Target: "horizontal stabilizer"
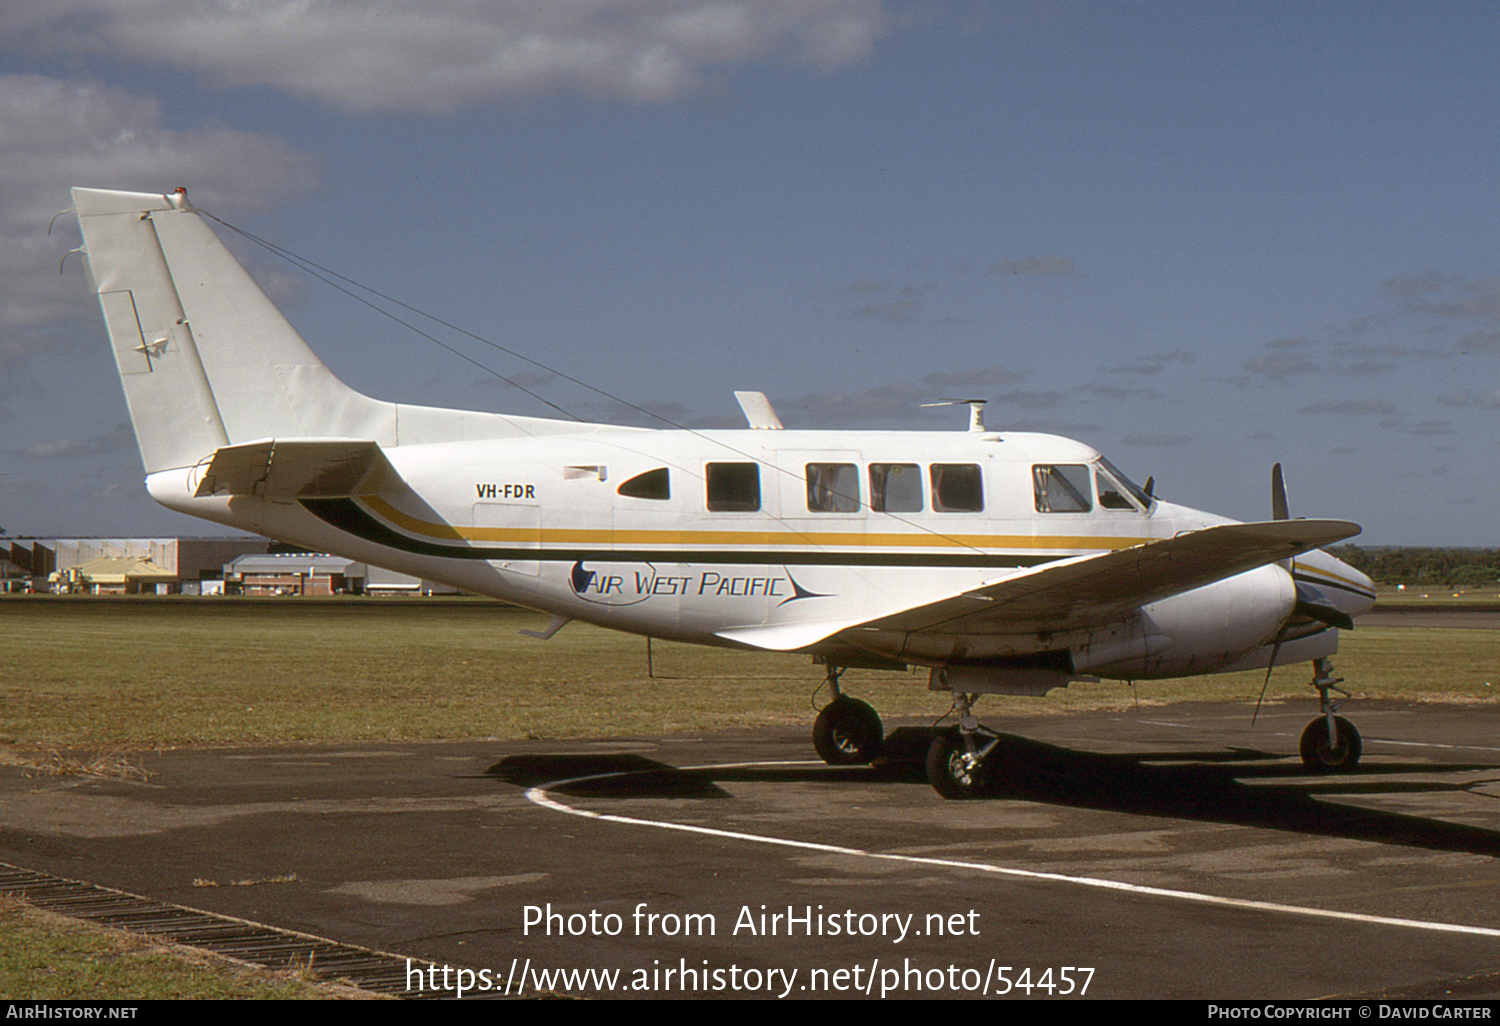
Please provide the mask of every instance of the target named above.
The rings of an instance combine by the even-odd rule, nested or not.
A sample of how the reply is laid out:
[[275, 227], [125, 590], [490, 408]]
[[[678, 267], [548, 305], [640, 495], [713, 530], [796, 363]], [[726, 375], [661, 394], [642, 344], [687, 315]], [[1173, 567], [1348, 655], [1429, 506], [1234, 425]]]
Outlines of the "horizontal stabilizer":
[[297, 498], [336, 497], [371, 494], [400, 488], [403, 482], [375, 441], [355, 439], [264, 439], [217, 449], [203, 470], [194, 497], [217, 495], [254, 495], [267, 498]]

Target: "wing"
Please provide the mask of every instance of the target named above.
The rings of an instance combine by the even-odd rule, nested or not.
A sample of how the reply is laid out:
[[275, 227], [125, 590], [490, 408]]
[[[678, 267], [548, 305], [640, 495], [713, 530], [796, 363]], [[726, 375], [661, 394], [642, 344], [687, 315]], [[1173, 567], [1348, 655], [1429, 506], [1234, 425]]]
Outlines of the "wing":
[[259, 496], [269, 498], [308, 498], [370, 494], [401, 486], [403, 482], [375, 441], [355, 439], [265, 439], [216, 449], [201, 473], [194, 497], [219, 494]]
[[1122, 550], [1066, 560], [1023, 571], [945, 598], [858, 622], [766, 625], [722, 631], [720, 636], [758, 647], [785, 651], [804, 647], [851, 629], [976, 634], [1060, 631], [1109, 622], [1135, 608], [1339, 541], [1361, 531], [1355, 523], [1330, 520], [1289, 520], [1214, 526]]

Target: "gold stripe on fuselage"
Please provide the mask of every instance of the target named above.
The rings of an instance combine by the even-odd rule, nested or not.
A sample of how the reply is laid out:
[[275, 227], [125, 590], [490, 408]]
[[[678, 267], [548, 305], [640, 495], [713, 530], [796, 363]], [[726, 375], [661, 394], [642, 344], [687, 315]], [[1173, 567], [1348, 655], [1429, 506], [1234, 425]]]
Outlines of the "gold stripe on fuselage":
[[883, 533], [783, 530], [748, 531], [463, 527], [428, 521], [398, 510], [378, 495], [360, 497], [369, 508], [391, 523], [421, 537], [464, 542], [517, 543], [597, 546], [605, 548], [627, 545], [664, 547], [683, 546], [886, 549], [891, 548], [953, 548], [995, 550], [1120, 550], [1154, 541], [1149, 537], [1098, 536], [951, 534], [933, 532]]

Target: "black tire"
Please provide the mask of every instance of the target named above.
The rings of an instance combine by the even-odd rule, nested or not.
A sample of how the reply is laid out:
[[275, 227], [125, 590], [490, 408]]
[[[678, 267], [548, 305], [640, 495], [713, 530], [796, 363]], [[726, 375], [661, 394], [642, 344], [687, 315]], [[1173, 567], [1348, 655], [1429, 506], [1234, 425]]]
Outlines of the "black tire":
[[961, 734], [953, 731], [937, 734], [929, 747], [926, 759], [926, 772], [928, 781], [943, 799], [964, 800], [977, 798], [985, 793], [988, 783], [987, 765], [982, 761], [976, 765], [970, 765], [965, 759], [967, 747]]
[[1330, 740], [1327, 717], [1322, 715], [1309, 723], [1301, 736], [1300, 753], [1305, 766], [1312, 773], [1326, 773], [1351, 769], [1358, 763], [1362, 753], [1362, 742], [1357, 729], [1343, 717], [1334, 717], [1336, 738]]
[[882, 753], [884, 737], [883, 725], [878, 714], [873, 707], [864, 701], [840, 695], [820, 711], [813, 728], [813, 744], [818, 756], [831, 765], [853, 765], [870, 763]]

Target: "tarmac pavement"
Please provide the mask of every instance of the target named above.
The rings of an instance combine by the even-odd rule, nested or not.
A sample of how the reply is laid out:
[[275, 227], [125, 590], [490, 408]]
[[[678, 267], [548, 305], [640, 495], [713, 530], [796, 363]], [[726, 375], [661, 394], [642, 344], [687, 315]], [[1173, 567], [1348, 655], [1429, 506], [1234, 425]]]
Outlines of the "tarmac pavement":
[[1342, 710], [1364, 733], [1364, 762], [1347, 775], [1306, 776], [1296, 756], [1298, 734], [1317, 709], [1312, 702], [1266, 707], [1252, 730], [1249, 705], [1193, 704], [989, 722], [1006, 735], [1006, 784], [986, 801], [944, 802], [925, 782], [920, 760], [930, 733], [911, 725], [891, 735], [895, 759], [873, 767], [837, 769], [816, 763], [805, 731], [776, 729], [619, 740], [424, 743], [177, 750], [144, 754], [149, 780], [27, 776], [17, 767], [0, 767], [0, 862], [414, 958], [413, 991], [607, 996], [918, 997], [1147, 998], [1498, 997], [1500, 986], [1500, 709], [1352, 701]]

